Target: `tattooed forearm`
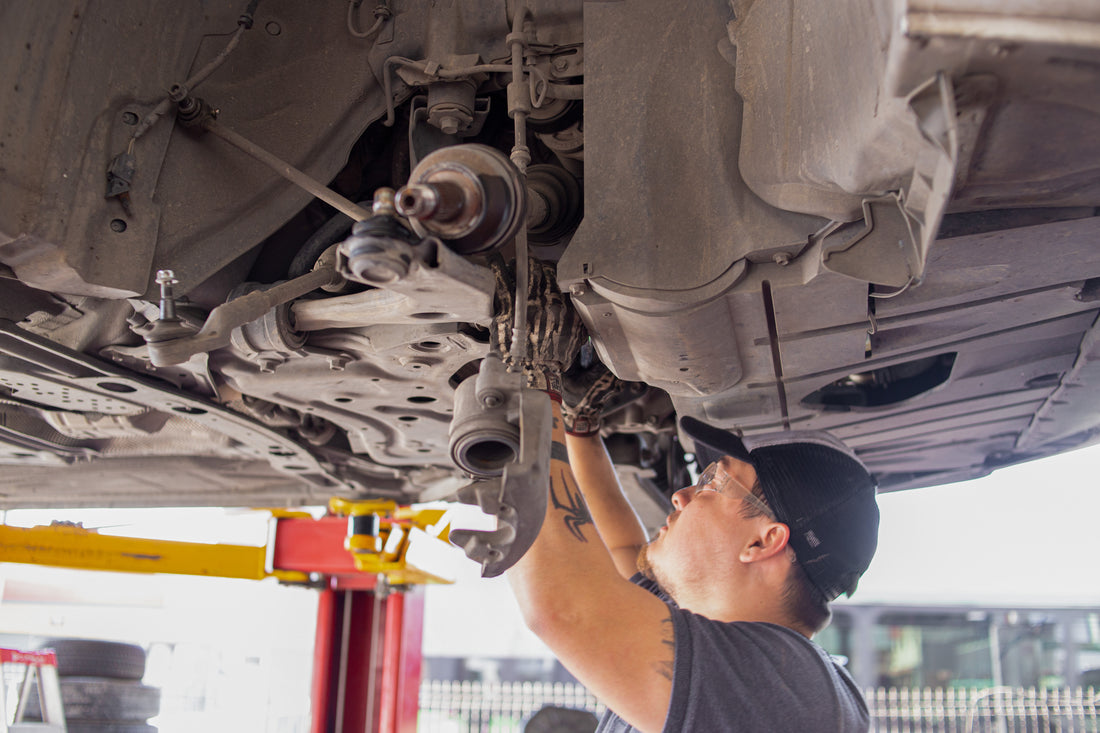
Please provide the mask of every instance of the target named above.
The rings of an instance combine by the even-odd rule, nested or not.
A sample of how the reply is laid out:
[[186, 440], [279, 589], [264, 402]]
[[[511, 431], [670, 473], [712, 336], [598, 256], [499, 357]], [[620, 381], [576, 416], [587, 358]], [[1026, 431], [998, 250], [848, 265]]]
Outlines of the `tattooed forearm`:
[[568, 454], [566, 446], [562, 443], [554, 440], [551, 445], [551, 460], [557, 460], [568, 464]]
[[667, 657], [658, 661], [654, 664], [654, 668], [657, 673], [669, 681], [673, 679], [675, 651], [674, 631], [673, 620], [670, 612], [669, 616], [662, 620], [661, 628], [662, 634], [662, 643], [667, 649]]
[[563, 521], [572, 535], [581, 542], [588, 542], [582, 531], [584, 526], [593, 523], [585, 502], [578, 489], [565, 469], [559, 469], [559, 475], [551, 481], [550, 500], [553, 508], [564, 513]]

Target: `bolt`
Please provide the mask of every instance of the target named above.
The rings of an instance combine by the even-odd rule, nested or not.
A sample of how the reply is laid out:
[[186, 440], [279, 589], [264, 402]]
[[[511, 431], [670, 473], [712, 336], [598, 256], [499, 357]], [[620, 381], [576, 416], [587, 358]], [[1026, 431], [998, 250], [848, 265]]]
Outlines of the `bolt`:
[[340, 371], [344, 370], [348, 362], [348, 358], [342, 355], [337, 356], [332, 356], [328, 357], [328, 364], [331, 371]]
[[563, 56], [558, 56], [553, 59], [552, 64], [553, 68], [558, 71], [563, 71], [567, 69], [569, 65], [568, 59]]
[[394, 201], [395, 191], [391, 188], [383, 187], [375, 190], [372, 206], [372, 212], [377, 215], [393, 215], [395, 212]]
[[173, 84], [169, 89], [169, 96], [172, 101], [178, 103], [186, 99], [189, 93], [187, 88], [179, 84]]
[[127, 125], [133, 125], [137, 124], [139, 120], [138, 115], [131, 111], [123, 112], [122, 119], [123, 123]]
[[165, 321], [173, 321], [177, 320], [176, 311], [176, 302], [173, 291], [173, 286], [179, 282], [171, 269], [157, 270], [155, 281], [159, 286], [160, 292], [160, 320]]
[[503, 396], [498, 390], [492, 389], [487, 389], [480, 394], [480, 399], [484, 407], [492, 409], [492, 408], [496, 408], [503, 404], [504, 400]]
[[586, 291], [585, 286], [579, 282], [575, 284], [571, 285], [569, 291], [571, 296], [576, 297], [584, 295]]
[[126, 231], [127, 227], [126, 221], [117, 218], [111, 220], [109, 224], [111, 230], [117, 233], [121, 233]]
[[779, 252], [774, 254], [772, 260], [778, 265], [782, 268], [790, 264], [791, 258], [789, 254], [785, 252]]
[[457, 134], [461, 126], [461, 121], [456, 117], [448, 115], [441, 118], [439, 122], [439, 128], [444, 134], [451, 135]]
[[259, 369], [261, 373], [271, 374], [275, 372], [276, 367], [280, 364], [279, 360], [263, 358], [259, 360], [258, 363]]

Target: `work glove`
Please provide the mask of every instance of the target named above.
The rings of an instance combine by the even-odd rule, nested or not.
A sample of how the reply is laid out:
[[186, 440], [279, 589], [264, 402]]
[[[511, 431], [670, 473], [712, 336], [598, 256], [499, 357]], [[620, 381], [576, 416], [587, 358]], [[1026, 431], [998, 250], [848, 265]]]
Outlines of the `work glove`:
[[564, 426], [567, 433], [578, 436], [591, 436], [599, 432], [605, 410], [615, 402], [615, 398], [626, 391], [643, 386], [636, 383], [629, 383], [621, 381], [600, 362], [596, 361], [595, 365], [586, 374], [586, 379], [589, 383], [582, 396], [572, 404], [563, 401], [562, 409]]
[[514, 265], [497, 260], [490, 265], [495, 277], [495, 314], [491, 328], [490, 341], [491, 348], [499, 352], [510, 371], [523, 373], [527, 387], [548, 392], [554, 400], [561, 400], [561, 372], [571, 364], [588, 336], [578, 315], [569, 300], [557, 287], [555, 271], [552, 265], [529, 257], [529, 283], [527, 301], [527, 342], [526, 355], [521, 358], [515, 355], [512, 340], [515, 317], [515, 286]]

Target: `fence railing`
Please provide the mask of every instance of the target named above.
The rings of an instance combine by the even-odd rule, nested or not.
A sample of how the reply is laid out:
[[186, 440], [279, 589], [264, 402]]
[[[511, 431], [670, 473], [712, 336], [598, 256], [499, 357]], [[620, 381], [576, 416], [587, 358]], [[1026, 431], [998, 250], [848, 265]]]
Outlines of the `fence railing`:
[[[1092, 688], [1056, 689], [998, 688], [981, 689], [927, 688], [875, 688], [864, 691], [872, 718], [872, 730], [878, 733], [1100, 733], [1100, 692]], [[420, 709], [417, 733], [522, 733], [524, 721], [546, 705], [587, 710], [600, 716], [604, 708], [582, 685], [561, 683], [490, 683], [441, 681], [423, 681], [419, 691]]]
[[1024, 688], [997, 687], [981, 689], [928, 688], [877, 688], [865, 691], [873, 722], [873, 730], [884, 733], [1093, 733], [1100, 730], [1100, 693], [1092, 688]]
[[567, 708], [588, 710], [599, 716], [605, 708], [581, 685], [565, 683], [518, 682], [506, 683], [457, 682], [432, 680], [421, 683], [419, 695], [418, 733], [520, 733], [526, 720], [537, 711], [548, 705]]

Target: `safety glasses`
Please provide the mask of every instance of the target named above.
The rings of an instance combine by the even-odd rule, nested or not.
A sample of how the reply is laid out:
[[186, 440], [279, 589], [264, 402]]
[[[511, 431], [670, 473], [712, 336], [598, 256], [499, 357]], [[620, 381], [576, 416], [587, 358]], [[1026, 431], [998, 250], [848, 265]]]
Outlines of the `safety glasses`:
[[724, 471], [719, 462], [713, 462], [705, 468], [692, 488], [694, 496], [701, 492], [708, 491], [735, 496], [739, 494], [744, 496], [747, 502], [771, 519], [775, 519], [774, 513], [768, 505], [749, 488], [744, 486]]

